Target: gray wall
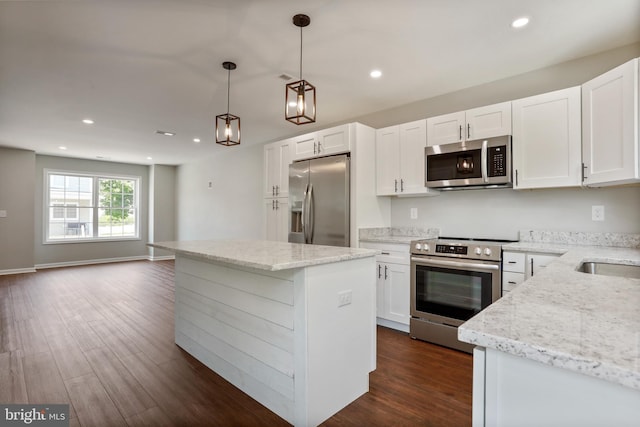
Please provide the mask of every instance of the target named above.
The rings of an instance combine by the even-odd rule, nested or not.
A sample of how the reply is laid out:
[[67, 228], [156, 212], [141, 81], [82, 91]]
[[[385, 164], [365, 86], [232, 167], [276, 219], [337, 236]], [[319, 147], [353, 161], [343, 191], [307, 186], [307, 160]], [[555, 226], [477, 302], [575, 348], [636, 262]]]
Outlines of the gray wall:
[[[212, 157], [178, 167], [176, 184], [177, 220], [177, 239], [182, 240], [194, 240], [236, 238], [263, 239], [263, 212], [262, 193], [263, 171], [263, 147], [259, 145], [247, 146], [242, 145], [218, 150]], [[211, 188], [207, 185], [211, 181]]]
[[35, 174], [36, 156], [34, 152], [0, 147], [0, 210], [7, 210], [7, 218], [0, 218], [0, 271], [7, 270], [31, 270], [34, 266], [34, 206]]
[[[176, 167], [164, 165], [152, 165], [149, 169], [149, 211], [148, 238], [149, 242], [171, 241], [176, 240], [176, 206], [175, 199]], [[170, 252], [154, 248], [149, 248], [149, 252], [152, 259], [163, 257], [172, 256]]]
[[[148, 237], [148, 166], [97, 161], [60, 157], [37, 155], [36, 159], [35, 182], [35, 239], [31, 239], [35, 249], [35, 265], [39, 265], [72, 263], [76, 262], [117, 258], [145, 257], [149, 254], [146, 245]], [[67, 171], [130, 175], [141, 177], [140, 194], [140, 240], [127, 241], [77, 243], [43, 244], [44, 238], [43, 224], [44, 184], [44, 169], [51, 169]]]

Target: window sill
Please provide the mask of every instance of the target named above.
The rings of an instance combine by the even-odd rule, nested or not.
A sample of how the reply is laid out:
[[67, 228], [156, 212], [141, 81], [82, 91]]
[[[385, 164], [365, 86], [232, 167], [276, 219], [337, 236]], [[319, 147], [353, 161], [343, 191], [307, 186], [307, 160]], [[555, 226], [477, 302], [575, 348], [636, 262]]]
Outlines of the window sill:
[[94, 243], [112, 242], [124, 242], [139, 241], [143, 240], [139, 237], [132, 237], [128, 238], [102, 238], [80, 239], [48, 240], [43, 242], [43, 245], [48, 245], [71, 244]]

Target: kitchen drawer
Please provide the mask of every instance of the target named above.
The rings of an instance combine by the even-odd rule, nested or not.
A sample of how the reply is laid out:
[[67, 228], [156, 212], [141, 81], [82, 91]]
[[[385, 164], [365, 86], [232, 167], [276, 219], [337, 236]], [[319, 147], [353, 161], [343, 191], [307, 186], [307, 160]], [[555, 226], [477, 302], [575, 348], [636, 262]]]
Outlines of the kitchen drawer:
[[374, 249], [381, 252], [376, 257], [376, 262], [392, 263], [410, 265], [410, 259], [409, 244], [378, 243], [368, 242], [360, 242], [360, 248]]
[[504, 251], [503, 254], [503, 271], [508, 272], [525, 273], [525, 253], [519, 252], [508, 252]]
[[502, 278], [502, 290], [503, 294], [514, 289], [518, 285], [522, 283], [525, 279], [525, 274], [523, 273], [511, 272], [503, 271]]

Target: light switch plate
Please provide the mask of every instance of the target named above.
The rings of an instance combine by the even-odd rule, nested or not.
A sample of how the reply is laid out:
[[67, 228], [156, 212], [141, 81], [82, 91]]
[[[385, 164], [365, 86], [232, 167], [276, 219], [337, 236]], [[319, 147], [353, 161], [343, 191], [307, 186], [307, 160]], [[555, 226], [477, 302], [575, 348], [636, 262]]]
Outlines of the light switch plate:
[[413, 219], [417, 219], [418, 217], [418, 209], [416, 208], [410, 208], [410, 218]]
[[6, 218], [7, 216], [7, 211], [5, 210], [0, 210], [0, 218]]

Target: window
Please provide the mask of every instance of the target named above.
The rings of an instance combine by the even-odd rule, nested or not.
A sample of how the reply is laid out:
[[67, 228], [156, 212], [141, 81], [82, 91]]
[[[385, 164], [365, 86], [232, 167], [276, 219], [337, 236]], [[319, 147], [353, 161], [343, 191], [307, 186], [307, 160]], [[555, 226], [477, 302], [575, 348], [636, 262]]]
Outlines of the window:
[[132, 239], [139, 238], [138, 207], [138, 199], [139, 177], [106, 176], [64, 172], [46, 171], [46, 180], [47, 184], [46, 195], [45, 241], [49, 243], [73, 241], [90, 241]]

